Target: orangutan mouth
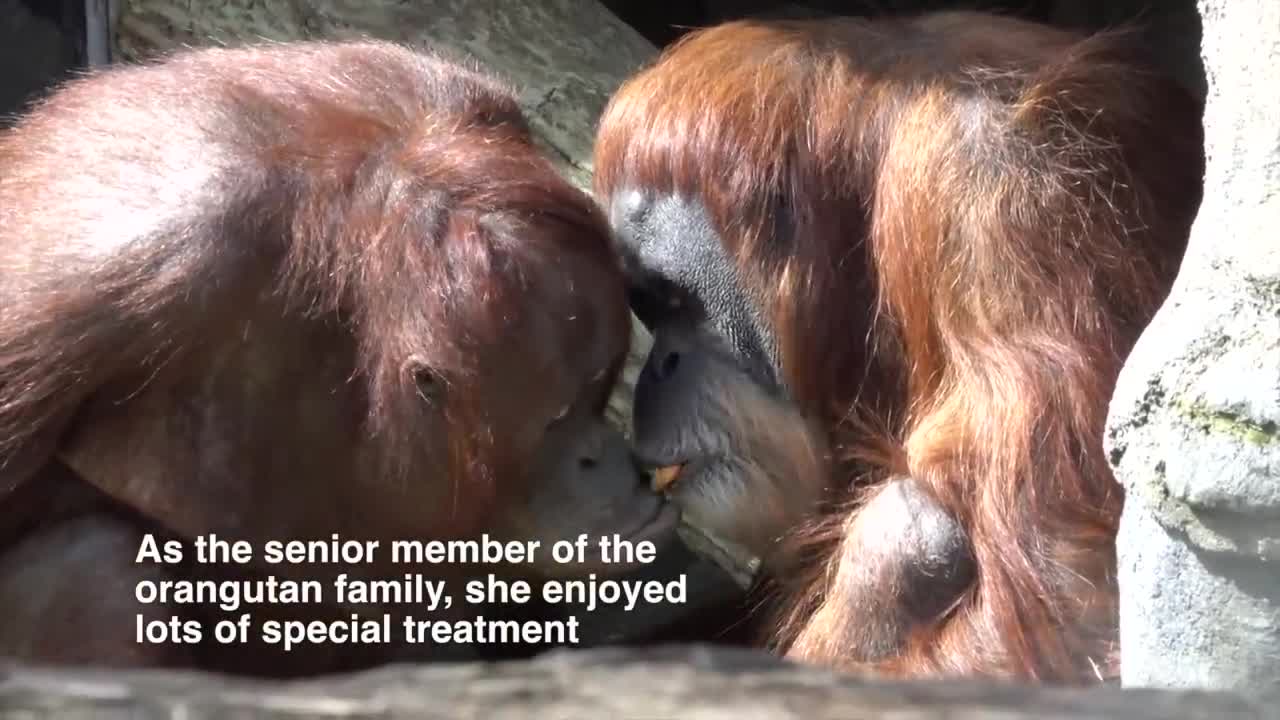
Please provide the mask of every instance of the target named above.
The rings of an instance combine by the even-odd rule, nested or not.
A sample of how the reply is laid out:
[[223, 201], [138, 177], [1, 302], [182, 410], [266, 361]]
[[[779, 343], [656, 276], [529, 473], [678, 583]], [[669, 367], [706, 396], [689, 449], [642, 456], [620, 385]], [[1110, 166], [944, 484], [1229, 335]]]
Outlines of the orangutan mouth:
[[682, 463], [658, 468], [653, 471], [651, 486], [652, 490], [659, 493], [665, 492], [669, 488], [675, 483], [688, 463]]

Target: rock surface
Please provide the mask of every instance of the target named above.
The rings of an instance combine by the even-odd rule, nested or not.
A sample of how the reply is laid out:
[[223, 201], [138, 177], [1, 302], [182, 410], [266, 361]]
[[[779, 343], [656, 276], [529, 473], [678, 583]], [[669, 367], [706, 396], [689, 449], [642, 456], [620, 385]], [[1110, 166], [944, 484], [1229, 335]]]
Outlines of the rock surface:
[[1126, 506], [1118, 539], [1123, 681], [1128, 686], [1190, 686], [1228, 688], [1280, 686], [1280, 91], [1280, 4], [1272, 0], [1201, 0], [1203, 51], [1209, 90], [1205, 119], [1207, 160], [1206, 195], [1193, 230], [1187, 257], [1172, 294], [1128, 360], [1112, 402], [1107, 442], [1117, 477], [1126, 485]]
[[308, 39], [346, 39], [370, 36], [475, 59], [517, 86], [521, 102], [538, 134], [553, 148], [571, 178], [584, 189], [590, 182], [590, 159], [596, 118], [618, 84], [656, 51], [651, 44], [594, 0], [541, 0], [522, 4], [495, 0], [313, 0], [222, 0], [216, 3], [193, 3], [188, 0], [123, 0], [116, 32], [117, 55], [124, 60], [141, 59], [182, 46]]
[[217, 718], [277, 720], [301, 718], [539, 720], [675, 719], [686, 720], [1051, 720], [1116, 718], [1126, 720], [1242, 720], [1280, 717], [1279, 697], [1261, 695], [1250, 698], [1198, 692], [1104, 689], [1072, 690], [975, 683], [869, 683], [797, 667], [750, 652], [696, 648], [662, 648], [644, 651], [607, 650], [551, 653], [529, 662], [393, 667], [334, 679], [275, 684], [171, 673], [64, 674], [59, 672], [6, 668], [0, 676], [0, 718], [79, 720], [210, 720]]

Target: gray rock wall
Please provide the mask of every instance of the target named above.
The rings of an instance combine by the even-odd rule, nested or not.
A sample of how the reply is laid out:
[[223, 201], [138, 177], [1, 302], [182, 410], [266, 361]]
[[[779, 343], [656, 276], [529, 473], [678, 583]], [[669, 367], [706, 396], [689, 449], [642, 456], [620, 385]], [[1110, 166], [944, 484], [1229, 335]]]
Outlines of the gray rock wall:
[[0, 667], [0, 718], [76, 720], [300, 720], [304, 718], [339, 720], [891, 720], [1234, 720], [1280, 718], [1280, 697], [1175, 691], [1070, 690], [982, 683], [873, 683], [799, 667], [757, 654], [723, 649], [667, 648], [641, 651], [556, 652], [528, 662], [395, 667], [324, 680], [288, 683], [253, 683], [210, 676], [170, 673], [68, 673]]
[[1118, 541], [1123, 681], [1127, 686], [1189, 686], [1239, 688], [1280, 685], [1280, 106], [1280, 4], [1274, 0], [1201, 0], [1204, 63], [1209, 86], [1205, 119], [1207, 160], [1206, 192], [1183, 267], [1172, 294], [1129, 358], [1112, 402], [1107, 441], [1116, 473], [1128, 490]]

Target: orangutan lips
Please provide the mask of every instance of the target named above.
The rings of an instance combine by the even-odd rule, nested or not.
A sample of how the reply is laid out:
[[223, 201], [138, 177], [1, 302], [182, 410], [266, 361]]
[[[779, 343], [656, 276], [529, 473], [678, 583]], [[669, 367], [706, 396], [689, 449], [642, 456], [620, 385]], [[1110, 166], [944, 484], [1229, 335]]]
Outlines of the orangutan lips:
[[651, 485], [652, 491], [660, 493], [666, 491], [669, 487], [675, 483], [684, 467], [684, 464], [677, 464], [656, 469], [653, 473]]

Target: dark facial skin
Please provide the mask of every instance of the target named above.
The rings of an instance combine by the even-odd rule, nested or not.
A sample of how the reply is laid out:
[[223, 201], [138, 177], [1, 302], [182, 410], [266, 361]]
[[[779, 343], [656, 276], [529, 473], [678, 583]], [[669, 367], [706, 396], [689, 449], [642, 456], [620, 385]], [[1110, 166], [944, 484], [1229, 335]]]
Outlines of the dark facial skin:
[[648, 540], [662, 543], [670, 539], [678, 517], [678, 509], [650, 490], [648, 477], [641, 472], [623, 436], [600, 417], [585, 414], [577, 418], [567, 418], [548, 428], [531, 484], [534, 491], [515, 522], [517, 529], [512, 536], [541, 540], [547, 554], [555, 541], [574, 540], [582, 532], [593, 538], [585, 567], [569, 564], [541, 568], [553, 572], [614, 571], [627, 566], [600, 565], [595, 539], [616, 534], [634, 542]]
[[[532, 437], [526, 500], [506, 506], [491, 533], [516, 539], [542, 541], [541, 561], [535, 569], [542, 575], [582, 574], [588, 572], [614, 573], [635, 568], [624, 564], [603, 564], [598, 549], [599, 537], [616, 535], [633, 542], [648, 540], [662, 546], [673, 539], [679, 516], [678, 507], [650, 489], [648, 478], [622, 433], [605, 421], [604, 410], [627, 350], [629, 326], [619, 328], [612, 314], [603, 311], [596, 300], [619, 290], [603, 278], [594, 281], [590, 266], [567, 254], [561, 268], [579, 278], [578, 300], [564, 299], [576, 321], [558, 329], [549, 320], [543, 333], [561, 338], [543, 371], [529, 373], [527, 364], [538, 350], [528, 345], [493, 354], [496, 363], [487, 380], [494, 403], [503, 404], [503, 397], [521, 398], [521, 405], [504, 408], [499, 417], [513, 418], [510, 438]], [[584, 563], [553, 563], [549, 550], [557, 540], [572, 541], [584, 533], [592, 537]]]
[[[694, 200], [631, 190], [617, 193], [609, 206], [611, 224], [625, 260], [633, 308], [654, 335], [654, 345], [635, 389], [635, 426], [637, 454], [691, 519], [769, 560], [778, 540], [812, 511], [826, 484], [828, 471], [821, 436], [792, 400], [782, 379], [775, 336], [756, 298], [749, 292], [700, 203]], [[840, 576], [846, 583], [890, 582], [904, 593], [895, 602], [886, 600], [876, 626], [908, 627], [910, 618], [934, 616], [937, 597], [949, 602], [972, 578], [972, 560], [961, 526], [933, 503], [910, 478], [890, 481], [869, 507], [881, 521], [874, 525], [883, 538], [875, 555], [849, 558]], [[669, 466], [681, 467], [671, 481]]]
[[648, 468], [680, 467], [676, 482], [664, 487], [693, 521], [762, 555], [815, 498], [822, 484], [822, 454], [779, 380], [775, 340], [770, 326], [741, 284], [738, 275], [700, 205], [685, 199], [631, 191], [618, 193], [608, 209], [630, 282], [632, 309], [654, 335], [654, 347], [637, 383], [634, 410], [636, 452]]

